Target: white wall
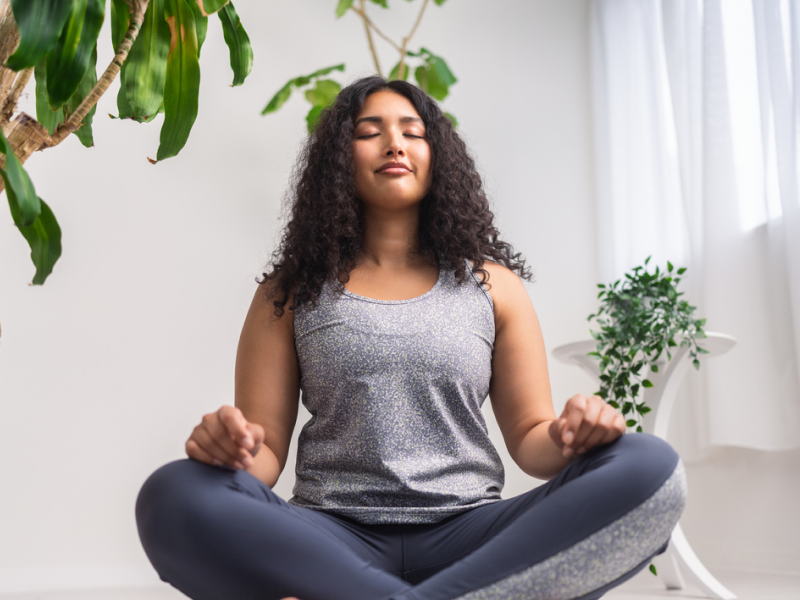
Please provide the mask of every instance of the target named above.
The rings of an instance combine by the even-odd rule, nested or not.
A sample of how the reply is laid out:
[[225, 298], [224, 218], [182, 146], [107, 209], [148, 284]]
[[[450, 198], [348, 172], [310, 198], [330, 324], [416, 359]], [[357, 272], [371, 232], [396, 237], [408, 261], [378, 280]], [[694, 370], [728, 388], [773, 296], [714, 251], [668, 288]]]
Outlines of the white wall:
[[[147, 476], [161, 464], [183, 456], [183, 443], [203, 414], [233, 400], [233, 369], [239, 330], [261, 269], [277, 239], [280, 201], [304, 128], [305, 102], [295, 97], [276, 116], [258, 116], [266, 101], [288, 78], [342, 61], [348, 64], [346, 82], [370, 70], [362, 26], [352, 15], [335, 22], [332, 0], [238, 2], [237, 7], [255, 48], [255, 70], [242, 88], [228, 88], [231, 76], [219, 26], [212, 19], [203, 53], [200, 114], [186, 149], [179, 156], [152, 167], [145, 158], [156, 154], [158, 127], [110, 120], [104, 114], [115, 113], [115, 88], [101, 100], [95, 127], [95, 149], [84, 150], [74, 138], [26, 163], [40, 195], [52, 206], [64, 232], [64, 254], [44, 287], [28, 287], [33, 272], [27, 248], [5, 209], [0, 208], [0, 456], [0, 591], [158, 582], [138, 542], [133, 514], [136, 493]], [[595, 233], [588, 68], [588, 0], [520, 0], [492, 3], [481, 0], [452, 0], [441, 7], [431, 5], [414, 41], [443, 55], [460, 81], [444, 104], [455, 115], [483, 173], [505, 236], [529, 259], [538, 280], [528, 288], [538, 312], [548, 349], [588, 336], [586, 316], [596, 308]], [[551, 384], [557, 413], [571, 394], [594, 392], [593, 383], [577, 369], [550, 361]], [[406, 33], [419, 4], [394, 1], [391, 14], [373, 10], [380, 27], [395, 38]], [[538, 483], [520, 474], [505, 456], [508, 473], [506, 496], [518, 494]], [[289, 495], [293, 474], [290, 465], [276, 488], [283, 496]], [[112, 54], [106, 30], [100, 63], [106, 64]], [[384, 69], [392, 64], [391, 52], [381, 54]], [[698, 525], [697, 529], [712, 537], [718, 529]]]

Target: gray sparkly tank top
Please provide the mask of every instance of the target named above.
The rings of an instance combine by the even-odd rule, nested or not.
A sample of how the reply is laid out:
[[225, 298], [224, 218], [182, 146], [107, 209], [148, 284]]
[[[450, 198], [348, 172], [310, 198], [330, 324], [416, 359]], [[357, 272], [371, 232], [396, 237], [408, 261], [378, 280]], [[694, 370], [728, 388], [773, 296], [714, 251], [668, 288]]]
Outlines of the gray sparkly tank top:
[[481, 407], [488, 394], [495, 329], [491, 297], [471, 272], [466, 282], [459, 286], [453, 272], [441, 270], [437, 283], [426, 293], [410, 300], [380, 301], [325, 286], [316, 307], [299, 307], [294, 314], [295, 342], [300, 368], [302, 401], [312, 416], [300, 433], [292, 504], [342, 515], [366, 524], [391, 523], [433, 523], [460, 512], [499, 500], [504, 480], [503, 464], [489, 438]]

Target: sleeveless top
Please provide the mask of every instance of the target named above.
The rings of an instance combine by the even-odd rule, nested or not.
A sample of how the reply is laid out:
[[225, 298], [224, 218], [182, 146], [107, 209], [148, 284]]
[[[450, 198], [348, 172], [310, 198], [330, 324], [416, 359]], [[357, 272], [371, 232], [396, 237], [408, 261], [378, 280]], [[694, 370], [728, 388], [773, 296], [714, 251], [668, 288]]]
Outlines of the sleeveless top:
[[303, 404], [312, 415], [299, 436], [293, 504], [341, 515], [365, 524], [393, 523], [412, 524], [434, 523], [452, 515], [499, 500], [504, 481], [503, 465], [489, 437], [481, 409], [489, 389], [495, 328], [492, 299], [469, 268], [468, 280], [459, 286], [453, 272], [442, 269], [432, 290], [409, 300], [384, 301], [363, 297], [331, 284], [324, 286], [316, 307], [302, 306], [294, 310], [294, 326]]

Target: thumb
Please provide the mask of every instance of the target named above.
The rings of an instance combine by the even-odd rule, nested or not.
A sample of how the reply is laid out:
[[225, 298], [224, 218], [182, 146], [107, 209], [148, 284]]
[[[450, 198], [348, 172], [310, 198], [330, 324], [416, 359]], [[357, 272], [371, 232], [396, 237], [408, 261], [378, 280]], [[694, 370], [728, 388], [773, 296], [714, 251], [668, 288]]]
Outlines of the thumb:
[[562, 417], [554, 420], [551, 423], [548, 431], [550, 436], [559, 448], [563, 447], [562, 434], [563, 428], [566, 422], [566, 419]]
[[262, 426], [258, 424], [250, 422], [247, 422], [246, 429], [248, 436], [252, 440], [252, 444], [246, 444], [245, 447], [255, 456], [264, 440], [264, 430]]

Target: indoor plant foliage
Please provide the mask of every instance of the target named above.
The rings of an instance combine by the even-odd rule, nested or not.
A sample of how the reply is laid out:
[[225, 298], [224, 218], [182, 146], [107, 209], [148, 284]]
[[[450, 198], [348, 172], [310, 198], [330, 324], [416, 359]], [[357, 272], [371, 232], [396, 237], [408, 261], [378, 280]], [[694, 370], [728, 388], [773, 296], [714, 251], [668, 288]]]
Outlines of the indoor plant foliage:
[[653, 387], [652, 382], [644, 377], [647, 367], [658, 373], [657, 361], [664, 351], [669, 361], [673, 358], [669, 348], [689, 346], [689, 357], [697, 370], [701, 366], [697, 356], [708, 351], [698, 346], [696, 340], [707, 337], [702, 328], [707, 319], [695, 319], [692, 315], [696, 308], [680, 298], [683, 294], [676, 289], [686, 268], [679, 268], [673, 278], [673, 265], [667, 261], [667, 270], [661, 273], [657, 266], [653, 274], [647, 271], [648, 257], [642, 266], [635, 267], [620, 280], [608, 285], [598, 284], [601, 289], [597, 297], [602, 299], [599, 311], [589, 316], [587, 320], [595, 319], [600, 328], [600, 332], [590, 331], [597, 342], [597, 350], [588, 355], [599, 359], [601, 389], [595, 393], [626, 415], [633, 414], [626, 422], [628, 427], [636, 426], [637, 433], [642, 431], [641, 418], [652, 409], [637, 401], [641, 388]]
[[[378, 37], [398, 52], [398, 60], [387, 76], [389, 80], [400, 79], [407, 80], [414, 64], [413, 74], [418, 86], [435, 99], [441, 101], [448, 95], [449, 89], [457, 80], [443, 58], [422, 47], [417, 51], [410, 50], [409, 45], [431, 0], [422, 0], [420, 8], [408, 34], [397, 43], [380, 30], [367, 12], [367, 0], [338, 0], [335, 13], [337, 19], [351, 12], [362, 20], [375, 74], [384, 76], [376, 50], [375, 42]], [[334, 71], [345, 71], [345, 64], [339, 64], [317, 70], [311, 74], [296, 77], [288, 81], [270, 100], [263, 110], [262, 115], [278, 111], [291, 96], [293, 89], [303, 91], [306, 99], [311, 106], [306, 118], [308, 132], [312, 131], [324, 108], [334, 101], [342, 86], [337, 81], [324, 77]], [[368, 0], [376, 5], [388, 10], [388, 0]], [[457, 121], [452, 114], [445, 112], [446, 116], [457, 126]], [[432, 0], [436, 5], [441, 6], [447, 0]]]
[[[98, 78], [96, 67], [98, 38], [106, 13], [106, 0], [0, 0], [0, 91], [0, 190], [5, 186], [13, 221], [31, 247], [31, 257], [37, 270], [32, 283], [43, 284], [61, 253], [61, 230], [50, 208], [38, 196], [22, 164], [36, 151], [54, 147], [74, 133], [84, 146], [93, 146], [92, 121], [97, 102], [119, 73], [122, 85], [117, 99], [118, 117], [147, 123], [163, 112], [157, 161], [176, 156], [186, 143], [197, 115], [200, 74], [199, 58], [210, 16], [218, 18], [230, 56], [234, 86], [241, 85], [251, 70], [253, 55], [250, 41], [230, 0], [110, 0], [111, 40], [116, 56]], [[32, 75], [36, 84], [36, 118], [16, 111], [17, 103]]]

